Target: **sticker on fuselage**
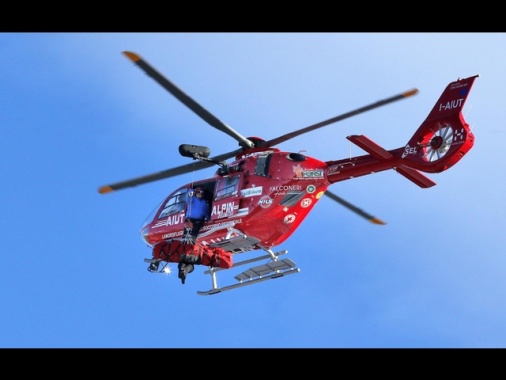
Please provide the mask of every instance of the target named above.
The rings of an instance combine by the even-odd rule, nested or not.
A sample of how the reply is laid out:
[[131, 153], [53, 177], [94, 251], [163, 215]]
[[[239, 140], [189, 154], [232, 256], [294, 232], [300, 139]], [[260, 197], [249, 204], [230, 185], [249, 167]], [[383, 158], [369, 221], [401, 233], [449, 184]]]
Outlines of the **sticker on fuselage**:
[[293, 221], [294, 223], [295, 217], [296, 219], [295, 215], [291, 214], [284, 216], [284, 223], [287, 224], [291, 224]]

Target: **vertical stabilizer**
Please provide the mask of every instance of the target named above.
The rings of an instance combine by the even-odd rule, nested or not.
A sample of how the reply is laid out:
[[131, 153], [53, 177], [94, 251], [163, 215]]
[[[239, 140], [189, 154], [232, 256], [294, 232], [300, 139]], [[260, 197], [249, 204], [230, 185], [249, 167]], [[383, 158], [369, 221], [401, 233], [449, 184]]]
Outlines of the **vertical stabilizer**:
[[460, 160], [472, 147], [474, 143], [474, 136], [462, 114], [462, 110], [474, 82], [478, 75], [451, 82], [446, 88], [425, 120], [406, 145], [402, 153], [403, 166], [427, 172], [440, 172], [448, 169]]

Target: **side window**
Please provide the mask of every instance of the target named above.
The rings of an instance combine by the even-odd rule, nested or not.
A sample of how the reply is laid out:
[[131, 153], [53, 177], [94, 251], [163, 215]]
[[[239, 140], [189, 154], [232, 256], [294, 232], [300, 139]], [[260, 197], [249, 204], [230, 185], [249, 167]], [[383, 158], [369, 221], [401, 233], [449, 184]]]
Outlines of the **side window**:
[[255, 166], [254, 173], [256, 175], [267, 177], [268, 175], [271, 157], [272, 157], [272, 154], [266, 154], [258, 156], [257, 162]]
[[173, 194], [166, 202], [163, 209], [158, 218], [159, 219], [172, 215], [179, 212], [183, 211], [185, 207], [185, 197], [187, 192], [187, 188], [182, 188]]
[[299, 192], [301, 193], [292, 194], [288, 193], [290, 194], [285, 195], [281, 201], [280, 201], [279, 205], [291, 207], [298, 203], [300, 200], [305, 194], [304, 192]]
[[232, 196], [238, 196], [238, 187], [240, 176], [235, 176], [233, 177], [228, 177], [222, 178], [217, 181], [215, 200], [216, 201]]

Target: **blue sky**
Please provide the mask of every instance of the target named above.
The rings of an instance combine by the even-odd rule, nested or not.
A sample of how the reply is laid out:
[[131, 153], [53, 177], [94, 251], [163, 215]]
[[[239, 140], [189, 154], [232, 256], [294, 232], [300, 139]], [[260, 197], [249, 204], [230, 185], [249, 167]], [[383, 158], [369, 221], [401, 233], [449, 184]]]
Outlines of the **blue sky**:
[[[0, 289], [0, 348], [493, 348], [506, 346], [506, 269], [503, 189], [505, 185], [504, 127], [506, 34], [481, 33], [0, 33], [0, 48], [2, 60], [0, 102], [2, 195]], [[151, 253], [138, 234], [145, 217], [166, 195], [182, 184], [214, 175], [214, 168], [100, 196], [98, 186], [189, 163], [177, 153], [181, 143], [209, 146], [213, 155], [237, 149], [237, 141], [207, 125], [121, 54], [126, 49], [139, 54], [212, 113], [243, 135], [270, 139], [416, 87], [420, 94], [287, 141], [278, 147], [329, 161], [365, 153], [349, 144], [346, 135], [364, 134], [387, 149], [402, 147], [420, 125], [450, 81], [479, 74], [463, 111], [476, 137], [474, 148], [451, 170], [430, 176], [438, 185], [423, 190], [392, 170], [331, 185], [330, 190], [389, 224], [375, 225], [324, 197], [291, 238], [277, 248], [285, 249], [301, 270], [299, 274], [208, 297], [195, 294], [210, 287], [210, 279], [198, 267], [183, 286], [176, 277], [150, 274], [143, 259]]]

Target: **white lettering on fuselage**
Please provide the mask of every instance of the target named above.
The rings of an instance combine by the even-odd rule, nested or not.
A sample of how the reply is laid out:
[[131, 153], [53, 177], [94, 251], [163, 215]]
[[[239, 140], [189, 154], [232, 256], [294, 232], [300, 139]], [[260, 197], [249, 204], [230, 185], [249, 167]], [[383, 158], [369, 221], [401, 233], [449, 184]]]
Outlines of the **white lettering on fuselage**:
[[462, 106], [464, 99], [465, 98], [461, 98], [461, 99], [452, 100], [445, 103], [441, 103], [439, 106], [439, 111], [445, 111], [462, 107]]
[[409, 155], [413, 154], [417, 154], [418, 150], [418, 147], [410, 147], [408, 143], [404, 149], [404, 151], [402, 155], [402, 158], [404, 158]]
[[221, 218], [234, 215], [234, 209], [238, 208], [239, 207], [234, 204], [234, 202], [228, 202], [230, 203], [225, 203], [220, 205], [214, 206], [212, 212], [211, 216], [216, 215], [220, 218]]
[[300, 191], [302, 190], [302, 186], [300, 185], [290, 185], [292, 186], [285, 185], [281, 185], [279, 186], [271, 186], [270, 188], [270, 192], [274, 192], [275, 191], [279, 192], [288, 191]]
[[[220, 227], [227, 228], [231, 225], [229, 223], [238, 224], [242, 223], [242, 219], [236, 219], [236, 220], [232, 222], [227, 221], [229, 222], [210, 223], [203, 226], [201, 230], [200, 236], [206, 235], [202, 232], [212, 229], [214, 231], [210, 231], [213, 232], [220, 229]], [[169, 239], [174, 237], [183, 235], [183, 230], [180, 231], [163, 234], [161, 238], [165, 240]]]
[[180, 235], [183, 235], [183, 231], [181, 229], [181, 231], [169, 233], [168, 234], [164, 234], [162, 235], [162, 239], [166, 240], [167, 239], [173, 238]]
[[162, 219], [157, 221], [151, 228], [156, 228], [170, 226], [174, 225], [181, 224], [184, 222], [185, 218], [185, 213], [183, 212], [179, 212], [174, 214], [167, 217], [167, 219]]
[[179, 213], [168, 217], [166, 222], [166, 226], [183, 223], [185, 219], [185, 214], [183, 213]]

